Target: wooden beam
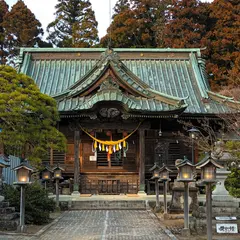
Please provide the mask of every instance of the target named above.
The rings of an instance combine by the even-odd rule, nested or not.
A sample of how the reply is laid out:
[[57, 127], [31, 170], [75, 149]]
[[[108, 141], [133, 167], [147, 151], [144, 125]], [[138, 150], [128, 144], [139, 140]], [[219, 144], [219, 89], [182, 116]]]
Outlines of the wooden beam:
[[79, 176], [80, 172], [79, 155], [79, 147], [80, 135], [80, 131], [74, 131], [74, 191], [79, 191]]
[[146, 191], [145, 190], [145, 131], [144, 129], [140, 129], [138, 130], [139, 134], [139, 175], [140, 187], [139, 191], [142, 192]]
[[[81, 126], [86, 129], [114, 129], [131, 130], [135, 130], [138, 125], [138, 123], [129, 123], [131, 122], [126, 123], [108, 122], [109, 123], [93, 122], [91, 120], [91, 123], [81, 122]], [[139, 129], [150, 129], [151, 125], [150, 126], [150, 122], [143, 122], [139, 127]]]

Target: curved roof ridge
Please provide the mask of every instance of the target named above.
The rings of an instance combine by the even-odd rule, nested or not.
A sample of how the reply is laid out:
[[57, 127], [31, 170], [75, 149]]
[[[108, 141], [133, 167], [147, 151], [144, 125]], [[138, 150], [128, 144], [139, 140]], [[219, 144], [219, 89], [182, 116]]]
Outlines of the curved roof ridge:
[[[146, 89], [151, 92], [155, 95], [154, 98], [158, 100], [162, 101], [168, 104], [175, 105], [187, 105], [184, 100], [188, 99], [189, 97], [190, 96], [183, 97], [185, 98], [181, 98], [174, 96], [165, 94], [160, 92], [156, 90], [154, 90], [150, 88]], [[164, 100], [165, 98], [165, 102]]]
[[233, 97], [229, 97], [222, 95], [221, 94], [210, 91], [207, 91], [209, 97], [214, 100], [220, 103], [222, 103], [232, 108], [236, 109], [240, 111], [240, 101], [235, 101]]

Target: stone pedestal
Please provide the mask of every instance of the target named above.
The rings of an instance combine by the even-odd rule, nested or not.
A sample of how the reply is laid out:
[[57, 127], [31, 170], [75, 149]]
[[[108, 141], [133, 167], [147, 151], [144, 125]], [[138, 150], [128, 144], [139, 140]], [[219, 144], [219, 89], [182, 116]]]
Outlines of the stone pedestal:
[[140, 196], [147, 196], [146, 192], [145, 191], [145, 184], [140, 184], [138, 193], [136, 193]]
[[[236, 223], [238, 222], [230, 221], [220, 221], [216, 220], [216, 217], [236, 217], [238, 220], [240, 217], [240, 213], [239, 202], [237, 201], [213, 201], [212, 204], [212, 228], [215, 233], [216, 223]], [[206, 226], [206, 222], [207, 214], [205, 203], [203, 206], [199, 206], [198, 211], [197, 211], [192, 214], [192, 218], [190, 221], [190, 230], [200, 235], [202, 234], [206, 234], [207, 231]], [[238, 228], [240, 227], [239, 225]]]
[[[170, 213], [182, 213], [184, 208], [184, 184], [181, 182], [177, 182], [175, 179], [172, 189], [172, 197], [169, 209]], [[198, 199], [197, 197], [198, 193], [198, 189], [195, 182], [191, 182], [190, 184], [189, 182], [189, 207], [190, 211], [194, 211], [197, 210], [198, 206]]]
[[76, 195], [80, 196], [79, 188], [79, 184], [74, 184], [73, 187], [73, 191], [71, 195]]
[[230, 196], [228, 191], [226, 190], [225, 185], [225, 181], [227, 177], [227, 176], [230, 172], [231, 171], [227, 171], [224, 167], [224, 169], [217, 169], [216, 174], [217, 183], [216, 186], [215, 190], [212, 193], [212, 197], [213, 201], [234, 201], [234, 197]]

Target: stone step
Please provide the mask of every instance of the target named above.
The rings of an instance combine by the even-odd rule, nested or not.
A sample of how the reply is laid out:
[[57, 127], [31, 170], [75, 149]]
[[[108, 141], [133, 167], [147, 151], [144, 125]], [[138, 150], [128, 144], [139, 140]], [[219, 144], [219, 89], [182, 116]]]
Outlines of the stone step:
[[7, 207], [3, 208], [0, 208], [0, 214], [6, 214], [15, 212], [15, 207]]
[[0, 219], [0, 229], [1, 231], [5, 230], [9, 231], [13, 231], [17, 230], [18, 224], [19, 226], [19, 220], [15, 219], [17, 220], [5, 220], [1, 219], [1, 218], [0, 216], [1, 221]]
[[3, 220], [7, 220], [8, 221], [13, 220], [19, 218], [19, 213], [9, 213], [7, 214], [0, 214], [0, 219]]
[[137, 201], [131, 200], [133, 201], [127, 201], [121, 200], [123, 201], [117, 201], [110, 200], [106, 201], [75, 201], [69, 202], [69, 208], [73, 210], [77, 210], [86, 209], [90, 210], [93, 209], [122, 209], [120, 210], [127, 209], [146, 209], [146, 202], [142, 200]]
[[[212, 212], [215, 213], [222, 214], [226, 213], [228, 214], [232, 214], [237, 213], [235, 214], [239, 213], [239, 208], [235, 208], [223, 207], [212, 207]], [[206, 209], [204, 206], [202, 209], [201, 207], [201, 212], [206, 213]]]
[[[240, 215], [239, 211], [238, 213], [230, 213], [232, 214], [226, 213], [222, 213], [224, 212], [219, 213], [213, 212], [212, 215], [213, 219], [215, 219], [215, 217], [222, 216], [220, 217], [224, 216], [231, 217], [233, 216], [238, 218], [236, 219], [240, 219]], [[203, 212], [199, 213], [196, 215], [193, 216], [201, 219], [206, 219], [207, 214], [205, 213], [201, 213]]]
[[234, 208], [238, 208], [240, 207], [240, 203], [238, 202], [228, 202], [230, 201], [226, 202], [221, 202], [213, 201], [212, 203], [212, 207], [221, 207]]

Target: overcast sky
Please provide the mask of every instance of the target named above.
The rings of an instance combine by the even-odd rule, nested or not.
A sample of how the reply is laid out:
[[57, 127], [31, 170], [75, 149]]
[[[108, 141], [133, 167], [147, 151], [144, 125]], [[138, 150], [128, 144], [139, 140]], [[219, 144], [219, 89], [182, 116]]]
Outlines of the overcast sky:
[[[46, 31], [46, 26], [51, 22], [54, 20], [55, 5], [57, 4], [57, 0], [24, 0], [25, 3], [31, 11], [35, 14], [36, 18], [40, 21], [44, 30], [45, 33]], [[89, 0], [92, 4], [93, 9], [95, 12], [96, 19], [98, 22], [98, 26], [99, 36], [100, 38], [104, 36], [109, 25], [109, 0]], [[5, 0], [9, 6], [11, 6], [17, 2], [17, 0]], [[111, 7], [113, 8], [117, 0], [111, 0]], [[212, 1], [210, 0], [202, 0], [205, 1]]]
[[[46, 27], [50, 22], [54, 20], [55, 5], [57, 4], [57, 0], [24, 0], [24, 2], [28, 7], [35, 15], [35, 16], [41, 23], [44, 30], [45, 33], [46, 31]], [[106, 34], [106, 30], [109, 25], [109, 0], [90, 0], [91, 4], [92, 2], [92, 7], [95, 12], [96, 19], [98, 22], [98, 26], [99, 34], [100, 38]], [[17, 2], [17, 0], [5, 0], [8, 5], [11, 6]], [[112, 9], [117, 1], [117, 0], [111, 0], [111, 3]]]

